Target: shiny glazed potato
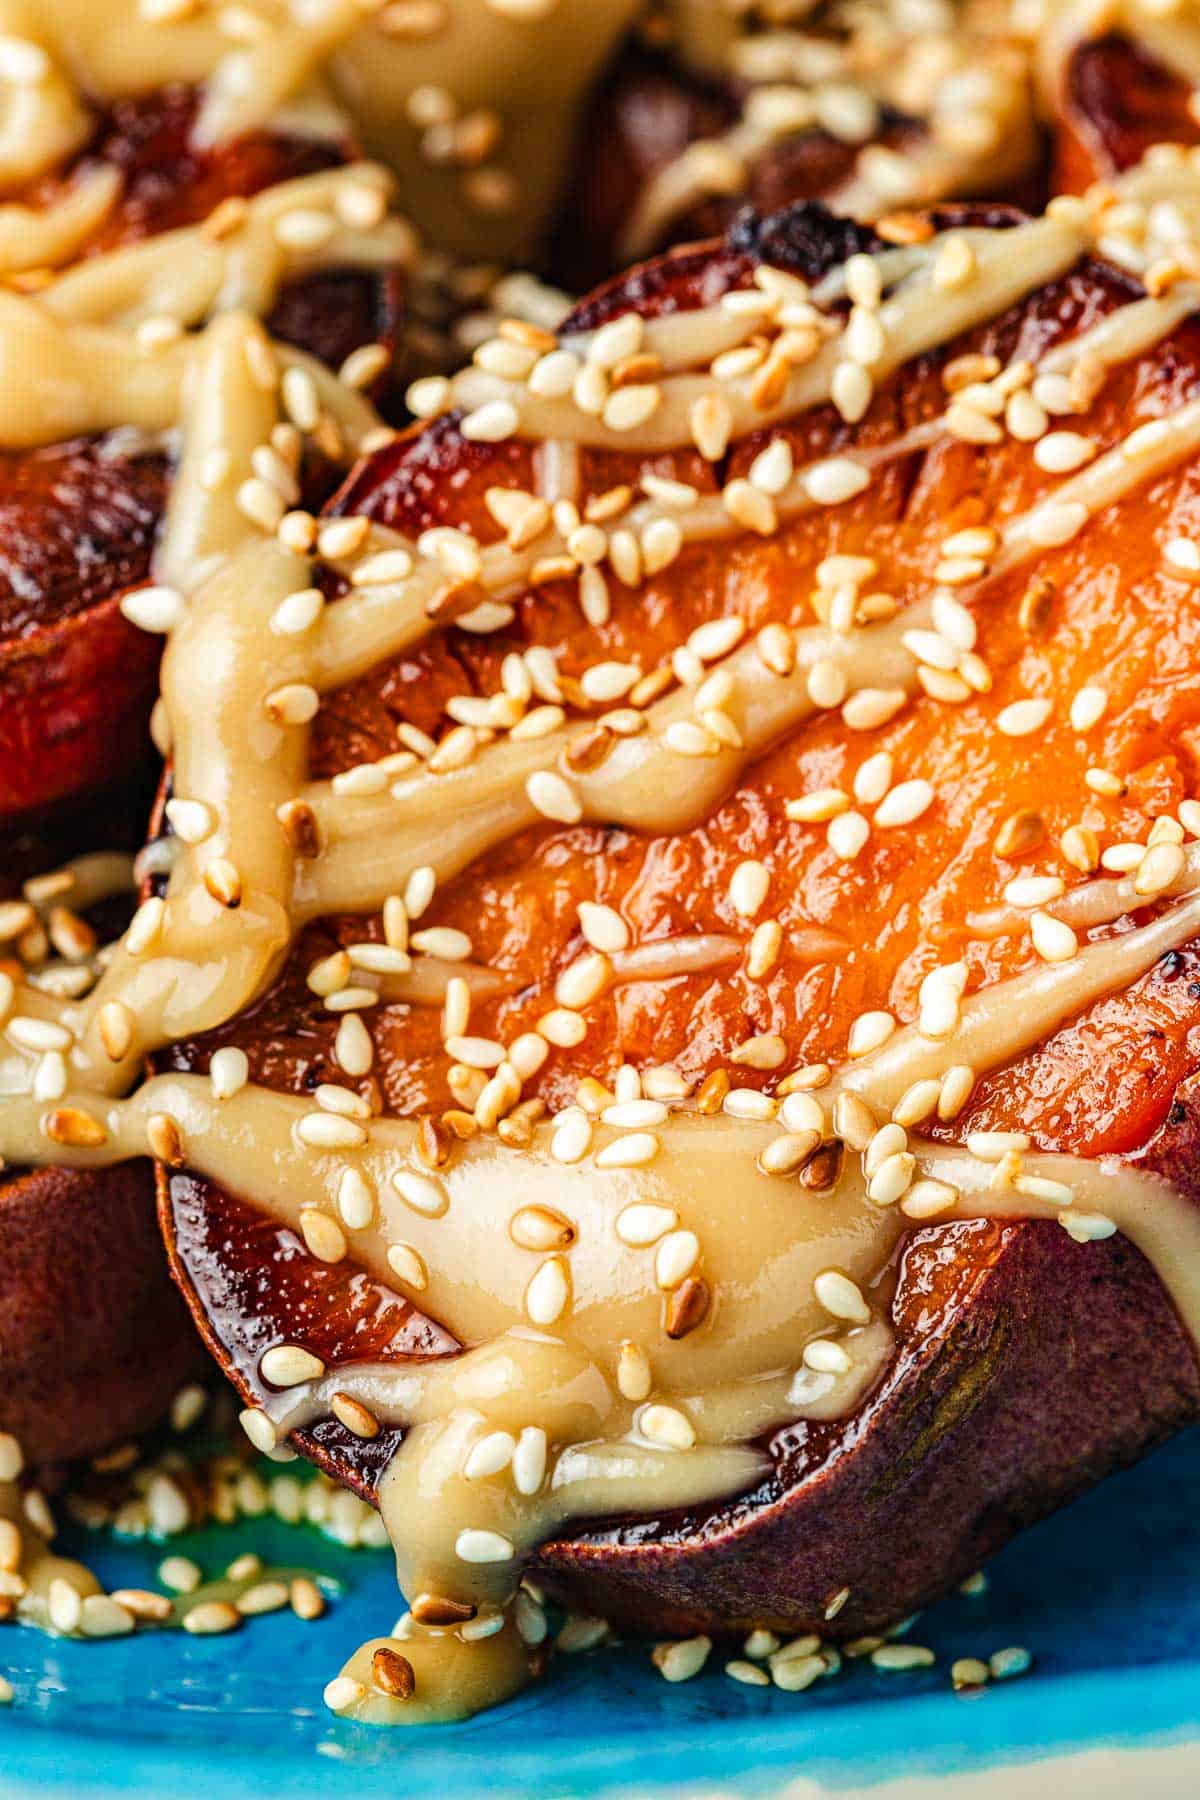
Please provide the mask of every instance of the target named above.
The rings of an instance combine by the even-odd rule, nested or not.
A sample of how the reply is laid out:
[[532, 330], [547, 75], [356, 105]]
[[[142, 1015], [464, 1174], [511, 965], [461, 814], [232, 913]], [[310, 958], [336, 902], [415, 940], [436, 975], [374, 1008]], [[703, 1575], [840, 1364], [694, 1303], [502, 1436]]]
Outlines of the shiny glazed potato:
[[[128, 776], [147, 758], [146, 724], [155, 694], [159, 643], [125, 621], [118, 608], [121, 593], [150, 579], [150, 559], [169, 484], [169, 461], [158, 446], [79, 440], [41, 450], [0, 453], [0, 829], [37, 818], [40, 812]], [[198, 153], [187, 143], [195, 96], [177, 89], [120, 104], [97, 122], [94, 140], [56, 180], [42, 180], [23, 199], [34, 208], [49, 203], [101, 166], [118, 170], [122, 181], [116, 202], [83, 252], [84, 257], [203, 220], [224, 200], [253, 195], [267, 186], [336, 165], [342, 158], [328, 145], [259, 132], [218, 153]], [[396, 280], [335, 271], [304, 276], [285, 289], [270, 323], [275, 334], [337, 365], [360, 344], [395, 341], [400, 297]]]
[[[1038, 966], [1024, 927], [989, 932], [982, 918], [1034, 856], [1072, 888], [1083, 875], [1059, 849], [1073, 828], [1136, 842], [1196, 788], [1198, 588], [1163, 562], [1163, 545], [1198, 527], [1194, 481], [1186, 463], [1099, 512], [1067, 542], [983, 583], [974, 603], [989, 679], [949, 700], [922, 695], [868, 730], [848, 729], [836, 708], [817, 714], [750, 763], [716, 805], [679, 831], [543, 823], [489, 851], [438, 892], [429, 920], [470, 935], [472, 959], [493, 977], [472, 1005], [471, 1031], [508, 1043], [547, 1013], [560, 974], [580, 953], [579, 904], [597, 900], [620, 913], [636, 942], [734, 939], [728, 960], [663, 979], [614, 982], [586, 1006], [583, 1041], [554, 1049], [524, 1090], [557, 1110], [589, 1075], [610, 1082], [619, 1063], [673, 1065], [693, 1087], [720, 1070], [770, 1093], [782, 1069], [845, 1055], [854, 1020], [884, 1008], [908, 1020], [933, 961], [964, 958], [973, 988]], [[782, 1428], [766, 1444], [771, 1470], [754, 1492], [680, 1518], [618, 1522], [545, 1547], [538, 1576], [573, 1603], [643, 1631], [734, 1630], [761, 1623], [849, 1637], [894, 1621], [970, 1570], [1018, 1529], [1197, 1414], [1200, 1387], [1193, 1348], [1152, 1268], [1124, 1237], [1077, 1243], [1053, 1220], [913, 1226], [880, 1286], [896, 1345], [879, 1383], [848, 1419]], [[699, 626], [736, 613], [748, 630], [811, 623], [827, 557], [869, 558], [861, 591], [914, 606], [944, 574], [946, 540], [1012, 522], [1055, 486], [1026, 439], [980, 444], [946, 433], [886, 461], [865, 496], [796, 513], [763, 536], [749, 530], [692, 546], [637, 585], [610, 580], [608, 618], [582, 619], [576, 580], [547, 576], [517, 599], [511, 621], [484, 635], [449, 628], [327, 698], [314, 726], [312, 774], [321, 778], [398, 752], [401, 724], [438, 737], [453, 698], [497, 694], [504, 655], [538, 645], [552, 652], [572, 715], [599, 719], [615, 702], [588, 699], [587, 672], [601, 662], [656, 671]], [[1194, 1191], [1195, 950], [1187, 944], [981, 1080], [951, 1131], [1022, 1130], [1048, 1150], [1131, 1156]], [[455, 1348], [440, 1327], [348, 1259], [321, 1262], [274, 1220], [182, 1168], [161, 1173], [161, 1210], [176, 1272], [210, 1346], [252, 1404], [263, 1397], [257, 1361], [265, 1345], [300, 1340], [327, 1364], [442, 1354]], [[885, 447], [943, 412], [963, 373], [1030, 360], [1138, 295], [1135, 282], [1086, 258], [1025, 300], [885, 379], [860, 425], [822, 406], [707, 461], [696, 452], [581, 451], [581, 504], [654, 477], [708, 494], [744, 474], [770, 442], [786, 439], [794, 464]], [[488, 490], [535, 486], [529, 445], [467, 441], [451, 413], [368, 459], [349, 479], [334, 507], [412, 535], [446, 524], [498, 539]], [[801, 206], [631, 272], [582, 304], [566, 329], [592, 330], [634, 309], [645, 318], [711, 304], [766, 263], [813, 281], [873, 241], [866, 230]], [[347, 942], [383, 938], [379, 919], [328, 919], [306, 926], [274, 988], [227, 1028], [163, 1056], [160, 1067], [204, 1071], [221, 1044], [244, 1049], [252, 1081], [296, 1095], [347, 1079], [333, 1057], [336, 1024], [306, 983], [314, 963]], [[386, 1002], [372, 1009], [373, 1072], [353, 1086], [391, 1113], [436, 1115], [456, 1105], [437, 1005]], [[1200, 338], [1191, 322], [1115, 370], [1070, 425], [1100, 451], [1119, 443], [1134, 421], [1174, 413], [1200, 391]], [[863, 763], [890, 756], [890, 781], [928, 783], [930, 798], [907, 823], [880, 819], [851, 858], [786, 807], [821, 788], [852, 792]], [[296, 1437], [305, 1453], [369, 1496], [399, 1437], [391, 1427], [364, 1441], [328, 1417]], [[751, 926], [731, 898], [735, 869], [750, 859], [769, 869], [769, 898], [753, 914], [783, 927], [775, 960], [752, 977], [744, 951]], [[782, 1039], [776, 1070], [738, 1059], [748, 1039]], [[1079, 688], [1104, 683], [1103, 723], [1071, 714]], [[1085, 778], [1092, 766], [1118, 774], [1101, 792]]]

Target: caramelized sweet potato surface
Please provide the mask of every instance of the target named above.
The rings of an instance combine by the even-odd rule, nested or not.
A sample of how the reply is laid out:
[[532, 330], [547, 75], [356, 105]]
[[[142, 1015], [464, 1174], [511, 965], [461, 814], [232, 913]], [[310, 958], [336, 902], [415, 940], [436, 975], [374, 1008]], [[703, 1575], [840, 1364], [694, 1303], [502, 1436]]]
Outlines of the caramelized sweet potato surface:
[[[137, 454], [113, 443], [80, 441], [33, 452], [0, 454], [0, 829], [118, 778], [145, 756], [145, 726], [155, 690], [158, 645], [123, 619], [116, 604], [124, 590], [145, 581], [169, 483], [167, 458], [152, 446]], [[100, 163], [118, 168], [125, 179], [117, 204], [84, 254], [92, 254], [203, 219], [225, 197], [250, 195], [271, 184], [317, 171], [343, 160], [336, 147], [279, 133], [255, 133], [220, 153], [197, 153], [187, 143], [196, 97], [180, 88], [119, 104], [97, 122], [95, 137], [68, 169], [22, 196], [32, 204], [47, 203], [80, 170]], [[395, 340], [400, 296], [394, 279], [334, 270], [294, 282], [284, 290], [270, 323], [272, 330], [336, 366], [360, 343]]]
[[[571, 290], [583, 293], [621, 264], [620, 246], [643, 189], [697, 140], [718, 138], [740, 120], [746, 89], [730, 83], [708, 83], [686, 73], [668, 56], [629, 50], [618, 61], [592, 99], [576, 138], [580, 148], [568, 203], [549, 260], [555, 276]], [[826, 197], [851, 176], [860, 146], [841, 141], [817, 127], [788, 136], [752, 162], [745, 188], [732, 196], [713, 195], [672, 216], [661, 246], [709, 238], [725, 229], [742, 206], [769, 213], [793, 202]], [[920, 124], [891, 111], [885, 115], [878, 141], [901, 152], [921, 133]]]
[[[577, 905], [599, 899], [621, 911], [637, 944], [701, 931], [747, 936], [727, 897], [734, 866], [756, 856], [772, 873], [762, 916], [781, 920], [784, 950], [767, 979], [752, 982], [739, 961], [714, 974], [619, 986], [584, 1009], [589, 1030], [578, 1050], [555, 1050], [525, 1091], [562, 1106], [584, 1073], [610, 1077], [619, 1061], [673, 1063], [692, 1079], [724, 1065], [748, 1035], [776, 1031], [787, 1043], [786, 1067], [843, 1056], [850, 1021], [873, 1007], [911, 1018], [920, 979], [935, 963], [965, 957], [971, 989], [1032, 966], [1025, 933], [984, 940], [970, 923], [1022, 868], [1082, 879], [1057, 850], [1067, 825], [1086, 822], [1108, 843], [1145, 835], [1152, 818], [1196, 790], [1200, 590], [1163, 565], [1163, 544], [1200, 526], [1196, 474], [1184, 466], [1097, 515], [1072, 543], [988, 584], [974, 607], [993, 688], [956, 707], [921, 698], [872, 733], [848, 733], [836, 712], [810, 722], [759, 759], [707, 820], [677, 835], [546, 824], [502, 846], [439, 891], [424, 922], [460, 926], [506, 990], [473, 1006], [471, 1031], [509, 1041], [549, 1008], [555, 978], [581, 950]], [[629, 1522], [546, 1549], [541, 1566], [560, 1590], [644, 1629], [817, 1624], [841, 1585], [854, 1591], [834, 1630], [849, 1636], [909, 1610], [996, 1548], [1014, 1530], [1195, 1414], [1200, 1395], [1194, 1352], [1150, 1266], [1124, 1241], [1077, 1246], [1052, 1222], [921, 1230], [902, 1250], [894, 1312], [898, 1350], [879, 1388], [849, 1421], [791, 1427], [771, 1440], [772, 1474], [754, 1495], [682, 1520]], [[739, 612], [750, 624], [809, 622], [816, 564], [835, 550], [875, 557], [872, 586], [909, 605], [925, 594], [943, 540], [964, 526], [1012, 519], [1054, 484], [1017, 440], [981, 449], [942, 435], [931, 449], [892, 460], [862, 499], [793, 519], [767, 540], [746, 535], [692, 547], [635, 593], [613, 583], [610, 623], [585, 626], [572, 583], [550, 583], [521, 597], [512, 626], [484, 639], [452, 630], [326, 699], [314, 730], [314, 772], [322, 776], [394, 750], [402, 718], [436, 734], [452, 694], [496, 692], [502, 655], [535, 642], [555, 649], [566, 677], [603, 658], [655, 667], [701, 621]], [[983, 1124], [1026, 1130], [1040, 1148], [1141, 1155], [1193, 1189], [1190, 1155], [1170, 1151], [1193, 1117], [1172, 1098], [1196, 1066], [1197, 959], [1188, 948], [981, 1084], [954, 1135]], [[162, 1177], [161, 1208], [176, 1271], [211, 1346], [249, 1397], [258, 1397], [257, 1357], [270, 1340], [310, 1341], [327, 1362], [445, 1348], [424, 1323], [346, 1263], [332, 1273], [242, 1201], [185, 1172]], [[1087, 261], [990, 324], [904, 368], [855, 427], [822, 408], [786, 427], [798, 461], [887, 441], [944, 407], [943, 366], [968, 352], [1034, 358], [1136, 293], [1124, 275]], [[442, 522], [497, 535], [482, 498], [491, 484], [532, 485], [528, 448], [465, 443], [452, 417], [416, 432], [360, 467], [335, 503], [411, 533]], [[813, 278], [868, 237], [803, 206], [632, 274], [581, 307], [575, 323], [591, 327], [633, 305], [646, 315], [711, 301], [765, 258]], [[334, 1024], [304, 986], [305, 969], [336, 942], [380, 933], [378, 920], [327, 920], [305, 932], [276, 987], [226, 1029], [169, 1053], [168, 1066], [203, 1070], [220, 1042], [245, 1048], [253, 1079], [296, 1093], [342, 1076], [331, 1059]], [[854, 863], [838, 862], [819, 827], [787, 822], [784, 802], [819, 787], [850, 786], [857, 765], [886, 748], [898, 779], [927, 778], [936, 801], [913, 826], [875, 831]], [[1113, 373], [1081, 428], [1103, 448], [1200, 392], [1200, 332], [1187, 324], [1165, 345]], [[388, 1111], [411, 1114], [451, 1104], [437, 1011], [386, 1004], [372, 1010], [376, 1071]], [[301, 1440], [308, 1453], [369, 1493], [390, 1440], [363, 1447], [328, 1420]], [[707, 491], [744, 469], [774, 431], [739, 443], [716, 469], [687, 449], [649, 464]], [[583, 453], [585, 492], [636, 480], [648, 464], [631, 455]], [[995, 728], [1002, 708], [1030, 695], [1053, 702], [1045, 728], [1017, 739]], [[995, 853], [996, 830], [1016, 811], [1037, 814], [1042, 836], [1020, 860]], [[1086, 681], [1103, 681], [1109, 707], [1085, 738], [1069, 727], [1069, 700]], [[1102, 800], [1083, 781], [1092, 764], [1118, 772], [1123, 794]], [[1049, 606], [1022, 605], [1034, 576], [1051, 582]], [[741, 1067], [738, 1082], [772, 1088], [776, 1076]]]

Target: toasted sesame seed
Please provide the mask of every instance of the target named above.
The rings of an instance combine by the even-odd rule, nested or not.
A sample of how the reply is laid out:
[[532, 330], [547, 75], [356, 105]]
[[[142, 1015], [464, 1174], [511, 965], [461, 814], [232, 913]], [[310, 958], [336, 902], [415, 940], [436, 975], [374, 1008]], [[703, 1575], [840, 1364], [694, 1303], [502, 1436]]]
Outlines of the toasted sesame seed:
[[1074, 957], [1078, 950], [1078, 941], [1075, 933], [1069, 925], [1044, 912], [1036, 911], [1030, 917], [1030, 938], [1036, 953], [1047, 962], [1062, 962]]
[[932, 1666], [936, 1659], [932, 1650], [922, 1646], [898, 1643], [889, 1643], [881, 1646], [872, 1652], [870, 1659], [874, 1668], [889, 1672], [905, 1672]]
[[262, 1377], [276, 1387], [289, 1388], [319, 1379], [325, 1371], [325, 1365], [321, 1358], [300, 1345], [284, 1344], [270, 1347], [261, 1357], [259, 1366]]
[[456, 1554], [460, 1560], [469, 1564], [487, 1564], [511, 1561], [516, 1553], [512, 1541], [500, 1533], [492, 1530], [467, 1528], [459, 1532], [455, 1546]]
[[242, 1624], [242, 1616], [237, 1607], [228, 1602], [217, 1600], [201, 1602], [186, 1612], [181, 1620], [182, 1628], [191, 1635], [221, 1635], [235, 1630]]
[[928, 781], [916, 779], [903, 782], [890, 789], [876, 809], [872, 820], [877, 828], [894, 828], [912, 823], [926, 812], [934, 800], [934, 790]]
[[871, 1311], [857, 1284], [839, 1270], [825, 1270], [814, 1279], [814, 1292], [818, 1301], [833, 1317], [859, 1324], [869, 1323]]

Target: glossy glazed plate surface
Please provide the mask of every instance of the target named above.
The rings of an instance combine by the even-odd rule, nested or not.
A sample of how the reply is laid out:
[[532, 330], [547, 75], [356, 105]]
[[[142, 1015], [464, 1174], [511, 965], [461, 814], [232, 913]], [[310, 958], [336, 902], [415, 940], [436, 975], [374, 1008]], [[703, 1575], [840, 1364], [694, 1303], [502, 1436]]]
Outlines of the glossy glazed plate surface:
[[[0, 1714], [0, 1800], [59, 1794], [75, 1799], [133, 1793], [154, 1800], [201, 1792], [222, 1800], [403, 1796], [407, 1800], [581, 1800], [639, 1794], [773, 1796], [798, 1783], [847, 1791], [908, 1776], [904, 1793], [1089, 1796], [1138, 1790], [1139, 1800], [1196, 1793], [1200, 1708], [1200, 1433], [1190, 1433], [1026, 1535], [993, 1563], [985, 1595], [951, 1597], [920, 1619], [908, 1635], [938, 1652], [934, 1670], [887, 1676], [856, 1665], [804, 1695], [742, 1687], [723, 1676], [718, 1658], [698, 1680], [671, 1688], [649, 1666], [645, 1645], [559, 1660], [547, 1683], [498, 1712], [457, 1727], [384, 1733], [335, 1721], [320, 1704], [321, 1687], [355, 1643], [390, 1626], [396, 1607], [386, 1552], [345, 1552], [314, 1532], [263, 1520], [174, 1542], [214, 1574], [242, 1550], [331, 1573], [345, 1585], [323, 1621], [305, 1626], [288, 1613], [252, 1621], [238, 1636], [205, 1640], [154, 1634], [96, 1644], [52, 1641], [25, 1629], [0, 1632], [0, 1664], [17, 1686], [17, 1703]], [[948, 1685], [951, 1660], [1019, 1643], [1034, 1652], [1033, 1673], [972, 1696], [955, 1696]], [[85, 1554], [111, 1584], [152, 1582], [161, 1550], [88, 1539]], [[1079, 1764], [1042, 1760], [1085, 1750], [1095, 1753]]]

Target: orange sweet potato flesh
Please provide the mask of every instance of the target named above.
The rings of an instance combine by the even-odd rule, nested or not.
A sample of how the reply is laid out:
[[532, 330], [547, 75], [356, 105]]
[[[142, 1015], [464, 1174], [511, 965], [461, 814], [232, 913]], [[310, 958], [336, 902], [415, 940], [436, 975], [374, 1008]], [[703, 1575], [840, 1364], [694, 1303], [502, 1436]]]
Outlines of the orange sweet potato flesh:
[[[767, 912], [785, 927], [781, 958], [766, 980], [751, 982], [742, 968], [616, 989], [586, 1008], [588, 1034], [578, 1050], [556, 1050], [526, 1091], [563, 1105], [581, 1075], [665, 1060], [699, 1079], [752, 1033], [780, 1032], [792, 1065], [843, 1057], [850, 1020], [867, 1007], [912, 1017], [918, 982], [934, 962], [965, 957], [972, 988], [1031, 965], [1023, 934], [981, 942], [967, 924], [1024, 864], [996, 856], [992, 839], [1013, 811], [1036, 811], [1044, 826], [1035, 866], [1080, 880], [1054, 848], [1068, 823], [1090, 822], [1105, 841], [1145, 835], [1152, 817], [1196, 790], [1200, 590], [1163, 572], [1161, 545], [1200, 526], [1196, 473], [1184, 467], [1098, 516], [1071, 546], [1045, 553], [1036, 573], [1053, 581], [1053, 604], [1037, 629], [1021, 623], [1029, 570], [991, 580], [976, 609], [993, 691], [956, 708], [921, 699], [874, 733], [849, 734], [836, 714], [808, 724], [758, 760], [708, 820], [677, 836], [547, 824], [494, 851], [438, 893], [428, 919], [469, 931], [476, 957], [507, 975], [505, 994], [474, 1006], [471, 1030], [508, 1041], [547, 1010], [556, 975], [581, 951], [577, 904], [595, 898], [619, 909], [638, 943], [695, 931], [745, 934], [726, 898], [734, 865], [757, 855], [772, 872]], [[772, 1472], [754, 1494], [677, 1519], [620, 1521], [545, 1548], [538, 1569], [555, 1591], [643, 1630], [825, 1627], [825, 1604], [845, 1585], [852, 1594], [828, 1630], [848, 1637], [907, 1613], [996, 1549], [1013, 1531], [1197, 1414], [1200, 1385], [1194, 1350], [1154, 1272], [1124, 1239], [1079, 1247], [1054, 1222], [981, 1223], [914, 1231], [896, 1264], [896, 1353], [878, 1388], [849, 1420], [789, 1427], [769, 1440]], [[895, 459], [861, 500], [792, 521], [769, 540], [746, 537], [693, 547], [635, 594], [614, 584], [611, 622], [585, 627], [570, 583], [523, 595], [512, 627], [486, 639], [449, 631], [327, 699], [314, 729], [315, 770], [324, 775], [395, 748], [399, 719], [436, 731], [452, 693], [496, 691], [502, 654], [533, 642], [553, 647], [567, 676], [602, 658], [636, 658], [651, 669], [702, 620], [740, 611], [751, 623], [808, 621], [815, 563], [834, 550], [874, 555], [877, 587], [908, 603], [925, 593], [941, 541], [959, 526], [1010, 518], [1050, 485], [1019, 442], [978, 449], [944, 436], [928, 451]], [[1193, 1191], [1200, 958], [1190, 946], [983, 1082], [954, 1132], [986, 1124], [1027, 1130], [1042, 1147], [1139, 1157]], [[270, 1341], [306, 1341], [328, 1362], [438, 1350], [434, 1328], [348, 1263], [330, 1272], [242, 1200], [185, 1171], [161, 1179], [161, 1210], [176, 1273], [211, 1346], [248, 1398], [260, 1397], [257, 1360]], [[943, 407], [942, 367], [967, 351], [1033, 358], [1135, 293], [1124, 275], [1087, 261], [1001, 318], [904, 369], [854, 428], [822, 408], [787, 428], [800, 459], [886, 441]], [[816, 207], [799, 207], [630, 273], [578, 309], [579, 325], [709, 302], [765, 259], [811, 277], [871, 239]], [[482, 495], [492, 483], [530, 484], [528, 448], [467, 444], [449, 418], [380, 453], [354, 473], [336, 503], [410, 532], [447, 522], [495, 535]], [[169, 1066], [203, 1070], [218, 1043], [241, 1043], [255, 1080], [295, 1093], [335, 1079], [332, 1022], [306, 992], [302, 972], [336, 941], [378, 932], [378, 920], [327, 920], [307, 931], [275, 988], [221, 1032], [170, 1053]], [[927, 777], [938, 799], [915, 827], [875, 833], [852, 866], [835, 862], [820, 828], [786, 822], [784, 801], [819, 786], [846, 785], [868, 753], [892, 750], [898, 778]], [[1084, 427], [1104, 446], [1200, 391], [1200, 331], [1188, 324], [1165, 346], [1113, 374]], [[409, 1115], [452, 1104], [433, 1010], [373, 1008], [376, 1075], [389, 1110]], [[364, 1446], [329, 1419], [298, 1440], [307, 1453], [369, 1495], [396, 1433]], [[654, 468], [706, 488], [744, 469], [770, 434], [762, 432], [713, 471], [689, 450], [654, 459]], [[1032, 692], [1055, 702], [1044, 732], [1013, 741], [993, 726], [1001, 707]], [[1091, 677], [1104, 680], [1110, 709], [1085, 743], [1065, 722], [1070, 696]], [[645, 470], [635, 455], [583, 454], [584, 491], [600, 492]], [[1082, 778], [1095, 761], [1124, 776], [1120, 800], [1098, 801]], [[737, 1078], [770, 1089], [775, 1077], [745, 1069]]]
[[[122, 619], [118, 605], [122, 591], [147, 579], [155, 536], [164, 508], [169, 470], [162, 454], [116, 455], [98, 443], [79, 441], [29, 453], [0, 453], [0, 830], [125, 777], [146, 755], [146, 724], [155, 689], [159, 646]], [[250, 195], [267, 185], [324, 168], [341, 159], [336, 148], [276, 133], [257, 133], [218, 153], [196, 153], [187, 141], [196, 98], [185, 89], [120, 102], [98, 122], [94, 140], [61, 176], [38, 183], [24, 199], [45, 204], [78, 170], [101, 163], [120, 168], [125, 182], [118, 202], [87, 254], [203, 219], [223, 197]], [[399, 295], [393, 279], [335, 271], [295, 282], [283, 292], [271, 323], [275, 332], [336, 364], [358, 344], [394, 338]]]
[[1112, 32], [1077, 44], [1066, 61], [1053, 136], [1053, 183], [1057, 192], [1083, 192], [1094, 180], [1110, 178], [1135, 165], [1154, 144], [1170, 143], [1194, 146], [1200, 143], [1200, 125], [1190, 109], [1191, 84], [1125, 35]]

